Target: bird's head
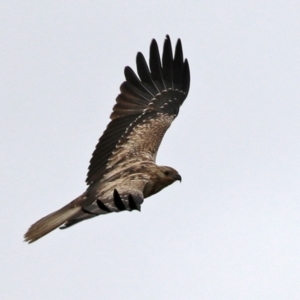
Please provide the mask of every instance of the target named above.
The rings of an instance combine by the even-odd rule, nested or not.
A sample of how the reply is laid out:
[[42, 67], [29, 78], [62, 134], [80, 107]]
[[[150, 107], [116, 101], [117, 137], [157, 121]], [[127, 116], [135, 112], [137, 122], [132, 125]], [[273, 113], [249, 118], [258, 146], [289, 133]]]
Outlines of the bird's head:
[[145, 198], [157, 193], [177, 180], [181, 181], [181, 177], [178, 172], [174, 169], [170, 167], [164, 166], [155, 166], [155, 170], [151, 170], [152, 180], [149, 181], [146, 185], [144, 189], [144, 194]]
[[181, 182], [182, 179], [178, 172], [174, 169], [170, 167], [166, 166], [159, 166], [159, 174], [160, 180], [166, 183], [166, 185], [167, 185], [171, 184], [177, 180], [178, 180]]

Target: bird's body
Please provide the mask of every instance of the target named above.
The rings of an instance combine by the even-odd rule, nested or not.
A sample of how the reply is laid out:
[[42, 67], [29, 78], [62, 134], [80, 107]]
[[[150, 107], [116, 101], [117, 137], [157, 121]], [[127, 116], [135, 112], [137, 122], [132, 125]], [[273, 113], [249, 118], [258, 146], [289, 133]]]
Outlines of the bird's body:
[[33, 224], [25, 235], [25, 241], [33, 242], [58, 227], [66, 228], [79, 222], [96, 216], [113, 212], [139, 210], [144, 199], [156, 193], [181, 178], [177, 171], [170, 167], [156, 165], [155, 161], [158, 149], [165, 133], [179, 112], [179, 108], [188, 94], [190, 78], [188, 62], [183, 60], [181, 43], [178, 39], [174, 60], [170, 39], [168, 35], [165, 41], [162, 59], [162, 66], [156, 41], [152, 41], [150, 48], [150, 71], [142, 54], [138, 52], [137, 59], [137, 67], [140, 80], [129, 67], [124, 68], [126, 80], [120, 87], [121, 92], [117, 98], [111, 117], [111, 121], [100, 139], [92, 156], [87, 177], [88, 188], [83, 194], [59, 210], [52, 213]]

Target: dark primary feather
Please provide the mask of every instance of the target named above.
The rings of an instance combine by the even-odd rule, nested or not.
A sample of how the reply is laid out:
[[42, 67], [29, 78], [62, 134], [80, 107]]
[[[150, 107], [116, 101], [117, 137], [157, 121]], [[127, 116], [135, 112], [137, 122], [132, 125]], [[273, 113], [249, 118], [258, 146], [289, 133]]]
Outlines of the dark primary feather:
[[166, 89], [164, 81], [162, 74], [162, 70], [160, 56], [158, 46], [156, 40], [153, 39], [150, 46], [150, 57], [149, 62], [151, 73], [151, 75], [153, 79], [159, 87], [160, 91]]
[[174, 88], [173, 79], [173, 56], [171, 43], [170, 39], [166, 39], [164, 45], [162, 60], [163, 68], [163, 77], [167, 88]]
[[120, 196], [120, 195], [116, 189], [115, 188], [113, 195], [114, 203], [117, 209], [120, 211], [126, 210], [126, 207]]
[[111, 211], [102, 201], [98, 200], [96, 200], [96, 202], [99, 208], [104, 211], [108, 212], [112, 212]]
[[137, 71], [141, 81], [142, 81], [145, 87], [149, 90], [153, 97], [160, 91], [158, 87], [156, 85], [153, 80], [149, 69], [145, 59], [142, 53], [139, 52], [137, 55], [137, 60], [136, 58], [137, 64]]
[[[120, 87], [121, 92], [118, 96], [111, 117], [112, 121], [108, 125], [104, 133], [100, 139], [92, 156], [86, 181], [89, 185], [101, 179], [106, 171], [107, 164], [115, 152], [117, 145], [125, 144], [134, 128], [143, 122], [148, 122], [156, 118], [164, 118], [159, 113], [176, 117], [183, 102], [187, 96], [189, 89], [190, 77], [188, 61], [183, 59], [183, 54], [180, 38], [177, 42], [173, 59], [171, 42], [169, 36], [167, 36], [163, 48], [162, 63], [161, 61], [158, 47], [156, 41], [152, 40], [150, 50], [149, 69], [143, 55], [139, 52], [136, 58], [138, 77], [130, 67], [126, 67], [124, 72], [126, 80]], [[147, 139], [147, 133], [144, 132], [144, 139]], [[168, 129], [167, 125], [162, 131]], [[161, 140], [165, 132], [162, 132]], [[153, 153], [154, 158], [157, 153]], [[155, 143], [159, 146], [160, 142]], [[157, 152], [157, 149], [152, 150]]]
[[139, 210], [140, 212], [140, 204], [138, 203], [137, 202], [131, 194], [128, 195], [128, 200], [129, 208], [132, 210]]

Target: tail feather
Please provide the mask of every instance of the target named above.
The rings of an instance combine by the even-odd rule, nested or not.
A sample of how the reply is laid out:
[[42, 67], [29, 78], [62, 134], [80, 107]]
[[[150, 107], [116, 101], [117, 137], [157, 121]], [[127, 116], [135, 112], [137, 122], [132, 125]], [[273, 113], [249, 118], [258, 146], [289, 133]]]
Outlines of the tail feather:
[[30, 227], [24, 236], [25, 242], [31, 243], [37, 240], [45, 235], [49, 233], [66, 222], [67, 220], [75, 215], [80, 211], [81, 207], [72, 207], [71, 209], [69, 205], [66, 206], [42, 218], [32, 225]]
[[58, 210], [42, 218], [36, 222], [32, 225], [30, 227], [23, 237], [25, 242], [31, 243], [37, 240], [62, 225], [66, 222], [71, 219], [78, 214], [81, 210], [82, 205], [86, 198], [86, 194], [85, 193], [80, 196], [65, 206]]

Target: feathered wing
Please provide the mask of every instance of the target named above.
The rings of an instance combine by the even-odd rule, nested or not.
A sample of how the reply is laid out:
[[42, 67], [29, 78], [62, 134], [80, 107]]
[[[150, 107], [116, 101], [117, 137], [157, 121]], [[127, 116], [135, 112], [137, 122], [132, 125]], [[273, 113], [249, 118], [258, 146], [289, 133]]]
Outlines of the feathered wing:
[[[168, 35], [165, 41], [161, 63], [157, 42], [153, 40], [150, 47], [150, 70], [142, 53], [137, 53], [137, 71], [139, 79], [130, 67], [125, 68], [126, 81], [120, 87], [121, 92], [118, 96], [111, 117], [111, 121], [100, 139], [92, 156], [86, 181], [91, 186], [87, 189], [90, 196], [86, 202], [83, 210], [63, 225], [63, 229], [86, 219], [91, 218], [99, 214], [121, 211], [126, 207], [129, 211], [128, 202], [131, 196], [138, 202], [139, 207], [143, 200], [143, 189], [149, 178], [142, 178], [150, 169], [141, 170], [146, 162], [154, 163], [159, 146], [165, 133], [178, 113], [180, 107], [187, 96], [190, 82], [189, 66], [187, 60], [183, 60], [181, 41], [177, 42], [174, 58], [170, 39]], [[121, 200], [119, 204], [113, 193], [114, 189], [118, 191]]]
[[126, 81], [120, 87], [121, 92], [118, 96], [111, 117], [111, 121], [100, 139], [92, 156], [86, 181], [89, 187], [85, 193], [67, 205], [55, 212], [41, 219], [32, 225], [25, 235], [25, 241], [33, 242], [63, 224], [68, 227], [81, 221], [99, 214], [116, 211], [140, 209], [140, 205], [143, 200], [143, 188], [149, 178], [144, 178], [146, 172], [136, 172], [135, 167], [140, 166], [139, 162], [144, 162], [154, 163], [159, 146], [165, 133], [178, 113], [180, 107], [187, 96], [189, 90], [190, 76], [188, 61], [183, 59], [181, 40], [177, 41], [174, 58], [170, 39], [168, 35], [164, 43], [162, 59], [161, 61], [156, 41], [152, 40], [150, 51], [149, 69], [144, 57], [140, 52], [136, 56], [138, 77], [130, 67], [125, 68]]
[[144, 57], [141, 53], [137, 53], [137, 71], [140, 79], [129, 66], [125, 68], [125, 74], [126, 80], [120, 87], [121, 92], [117, 98], [111, 117], [111, 121], [100, 139], [92, 156], [86, 181], [90, 185], [101, 180], [104, 175], [121, 169], [129, 164], [133, 164], [139, 161], [155, 161], [157, 150], [165, 133], [178, 113], [180, 107], [187, 96], [189, 90], [190, 78], [188, 61], [183, 59], [182, 45], [180, 40], [177, 41], [174, 58], [173, 56], [171, 42], [167, 35], [164, 45], [162, 59], [161, 61], [157, 44], [155, 40], [152, 40], [150, 51], [149, 69]]

